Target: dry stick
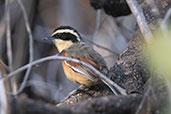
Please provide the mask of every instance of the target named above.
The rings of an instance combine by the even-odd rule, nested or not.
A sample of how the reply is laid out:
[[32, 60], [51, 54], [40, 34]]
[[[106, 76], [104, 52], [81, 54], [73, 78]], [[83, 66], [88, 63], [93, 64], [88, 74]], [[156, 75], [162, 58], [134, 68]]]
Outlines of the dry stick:
[[167, 26], [168, 28], [168, 22], [169, 18], [171, 15], [171, 7], [167, 12], [164, 18], [164, 20], [162, 20], [161, 25], [160, 24], [162, 32], [164, 36], [164, 38], [168, 39], [169, 37], [169, 32]]
[[135, 114], [139, 114], [145, 102], [145, 101], [149, 94], [152, 88], [151, 86], [151, 84], [145, 93], [141, 102], [139, 106], [138, 107], [138, 108], [135, 113]]
[[142, 10], [139, 6], [136, 0], [126, 0], [126, 1], [129, 6], [129, 7], [136, 18], [137, 22], [139, 26], [140, 30], [142, 33], [147, 44], [150, 44], [152, 40], [152, 34], [148, 26], [146, 21]]
[[[11, 38], [11, 34], [10, 19], [10, 11], [9, 4], [9, 0], [6, 0], [5, 3], [5, 7], [6, 21], [6, 34], [7, 42], [6, 40], [7, 46], [7, 56], [8, 60], [9, 72], [12, 72], [13, 70], [13, 58], [12, 49]], [[12, 87], [10, 87], [12, 90], [12, 92], [16, 93], [17, 89], [17, 83], [15, 78], [10, 80], [11, 84], [9, 85]]]
[[12, 60], [13, 56], [12, 51], [11, 39], [11, 35], [10, 22], [10, 13], [9, 9], [10, 11], [9, 6], [9, 0], [6, 0], [5, 5], [6, 10], [5, 8], [6, 20], [6, 31], [7, 45], [7, 53], [9, 68], [10, 72], [13, 70], [12, 65], [12, 64], [13, 58]]
[[0, 64], [4, 67], [7, 72], [9, 72], [9, 68], [0, 58]]
[[[30, 64], [33, 60], [33, 38], [32, 33], [30, 28], [27, 14], [23, 4], [21, 1], [22, 0], [17, 0], [18, 3], [22, 11], [24, 17], [27, 33], [28, 31], [29, 37], [29, 56], [30, 54], [29, 58], [29, 62]], [[21, 85], [17, 91], [16, 93], [12, 93], [13, 95], [17, 95], [23, 90], [25, 86], [31, 71], [31, 67], [28, 67], [28, 68], [24, 77], [23, 81]]]
[[[83, 39], [86, 39], [86, 41], [88, 41], [89, 43], [91, 43], [97, 47], [107, 51], [115, 55], [119, 56], [119, 53], [115, 52], [115, 51], [113, 51], [103, 46], [96, 43], [95, 43], [92, 41], [88, 39], [88, 37], [92, 37], [88, 35], [81, 34], [80, 32], [81, 36], [83, 36]], [[86, 38], [87, 38], [87, 39]]]
[[95, 38], [98, 32], [100, 27], [101, 15], [101, 9], [98, 9], [97, 11], [96, 20], [96, 24], [95, 29], [93, 34], [93, 38]]
[[55, 60], [64, 60], [73, 62], [78, 63], [92, 70], [93, 72], [94, 70], [94, 73], [98, 75], [100, 79], [104, 80], [109, 84], [113, 86], [115, 90], [119, 92], [120, 94], [125, 95], [126, 95], [126, 90], [122, 88], [108, 78], [108, 77], [101, 73], [92, 66], [87, 64], [86, 63], [79, 60], [67, 57], [65, 57], [57, 55], [52, 55], [54, 56], [51, 56], [39, 59], [32, 62], [28, 64], [23, 66], [24, 67], [21, 67], [13, 72], [10, 73], [10, 75], [9, 73], [7, 77], [5, 77], [1, 80], [0, 81], [4, 80], [8, 78], [10, 78], [14, 75], [26, 69], [38, 64], [46, 61]]
[[95, 43], [92, 41], [88, 39], [86, 39], [87, 41], [91, 43], [97, 47], [105, 50], [117, 56], [119, 56], [119, 53], [113, 51], [105, 47]]

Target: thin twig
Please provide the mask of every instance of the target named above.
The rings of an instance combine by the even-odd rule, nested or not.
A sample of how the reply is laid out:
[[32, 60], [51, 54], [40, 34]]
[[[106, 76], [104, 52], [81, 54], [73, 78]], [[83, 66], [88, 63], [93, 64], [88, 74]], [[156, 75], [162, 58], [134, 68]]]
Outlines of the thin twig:
[[168, 24], [169, 17], [171, 16], [171, 7], [167, 12], [164, 19], [162, 20], [161, 25], [161, 29], [163, 33], [164, 37], [164, 38], [168, 39], [169, 37]]
[[126, 0], [126, 1], [129, 6], [129, 7], [136, 18], [137, 22], [139, 26], [140, 30], [142, 33], [147, 44], [150, 44], [152, 40], [152, 34], [148, 26], [146, 21], [142, 10], [138, 4], [136, 0]]
[[119, 56], [119, 53], [118, 53], [107, 48], [94, 42], [88, 39], [90, 38], [87, 38], [92, 36], [81, 34], [81, 37], [82, 35], [84, 40], [86, 37], [86, 41], [87, 41], [92, 44], [99, 48], [100, 48], [109, 52], [117, 56]]
[[12, 49], [11, 38], [11, 34], [10, 19], [10, 13], [9, 4], [9, 0], [6, 0], [5, 2], [5, 6], [6, 10], [5, 8], [6, 20], [6, 31], [7, 45], [7, 51], [8, 63], [10, 72], [12, 72], [13, 68], [12, 69], [13, 58]]
[[139, 106], [138, 105], [138, 109], [137, 109], [135, 114], [139, 114], [145, 102], [145, 101], [147, 98], [152, 88], [150, 84], [149, 87], [145, 93], [141, 102]]
[[[30, 64], [33, 60], [33, 38], [31, 30], [29, 23], [27, 14], [24, 6], [22, 2], [20, 1], [22, 0], [17, 0], [18, 3], [20, 7], [23, 14], [26, 27], [27, 33], [28, 31], [29, 39], [29, 56], [30, 54], [29, 58], [29, 62]], [[22, 91], [25, 86], [31, 71], [31, 67], [28, 67], [28, 68], [24, 77], [23, 81], [21, 85], [17, 91], [16, 93], [12, 93], [13, 95], [17, 95]]]
[[117, 56], [119, 56], [119, 53], [116, 52], [109, 49], [105, 47], [95, 43], [91, 40], [88, 39], [92, 38], [91, 39], [95, 37], [102, 26], [107, 18], [105, 18], [102, 22], [102, 24], [100, 20], [101, 20], [101, 10], [99, 10], [101, 9], [97, 10], [96, 20], [96, 24], [95, 29], [93, 33], [93, 35], [85, 35], [80, 33], [81, 35], [81, 37], [82, 35], [84, 40], [86, 37], [86, 41], [87, 41], [92, 44], [99, 48], [100, 48], [109, 52]]
[[4, 67], [7, 72], [9, 72], [9, 68], [0, 58], [0, 64]]
[[97, 44], [94, 42], [88, 39], [86, 39], [87, 41], [91, 43], [97, 47], [107, 51], [117, 56], [119, 56], [119, 53], [118, 53], [107, 48], [98, 44]]
[[[7, 52], [8, 64], [9, 72], [12, 72], [13, 70], [13, 54], [12, 49], [11, 34], [10, 19], [10, 13], [9, 0], [6, 0], [5, 3], [5, 7], [6, 21], [6, 41], [7, 45], [6, 43], [7, 47]], [[11, 84], [10, 85], [11, 87], [9, 88], [13, 89], [11, 91], [15, 93], [16, 93], [17, 89], [17, 83], [15, 78], [11, 79], [10, 82]]]
[[101, 9], [98, 9], [97, 11], [96, 20], [96, 24], [95, 29], [93, 34], [93, 38], [95, 38], [98, 32], [100, 27], [101, 15]]
[[126, 95], [126, 90], [122, 88], [108, 78], [108, 77], [101, 73], [92, 66], [87, 64], [86, 63], [79, 60], [67, 57], [65, 57], [57, 55], [52, 55], [54, 56], [51, 56], [39, 59], [32, 62], [28, 64], [23, 66], [24, 67], [21, 67], [13, 72], [12, 71], [9, 75], [8, 73], [8, 76], [3, 78], [2, 80], [4, 80], [8, 78], [10, 78], [14, 75], [26, 69], [38, 64], [46, 61], [55, 60], [64, 60], [73, 62], [78, 63], [90, 69], [96, 74], [98, 75], [101, 80], [105, 80], [108, 84], [112, 85], [114, 89], [118, 92], [123, 95]]

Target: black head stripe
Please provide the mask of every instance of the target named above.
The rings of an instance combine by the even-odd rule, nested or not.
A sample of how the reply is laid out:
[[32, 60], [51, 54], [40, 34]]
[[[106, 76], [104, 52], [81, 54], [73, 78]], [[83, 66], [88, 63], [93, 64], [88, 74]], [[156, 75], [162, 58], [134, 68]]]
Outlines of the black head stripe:
[[55, 35], [54, 34], [54, 38], [55, 38], [63, 40], [67, 40], [65, 41], [70, 40], [73, 42], [78, 42], [78, 40], [76, 36], [70, 33], [59, 33]]
[[52, 32], [54, 32], [58, 30], [68, 30], [66, 29], [71, 30], [72, 30], [76, 33], [77, 33], [80, 38], [80, 34], [77, 32], [78, 31], [73, 28], [69, 26], [61, 26], [57, 28]]
[[75, 29], [69, 26], [61, 26], [57, 28], [52, 32], [54, 32], [58, 30], [63, 30], [67, 29], [77, 31]]
[[[71, 40], [73, 42], [78, 42], [80, 38], [81, 41], [81, 37], [79, 33], [73, 28], [69, 26], [61, 26], [57, 28], [57, 30], [56, 28], [52, 34], [56, 32], [57, 31], [64, 30], [65, 31], [65, 30], [67, 31], [65, 32], [61, 33], [60, 32], [53, 35], [52, 37], [56, 38], [57, 39], [67, 40]], [[68, 31], [66, 30], [70, 30], [77, 34], [77, 37], [76, 35], [69, 32], [67, 32]]]

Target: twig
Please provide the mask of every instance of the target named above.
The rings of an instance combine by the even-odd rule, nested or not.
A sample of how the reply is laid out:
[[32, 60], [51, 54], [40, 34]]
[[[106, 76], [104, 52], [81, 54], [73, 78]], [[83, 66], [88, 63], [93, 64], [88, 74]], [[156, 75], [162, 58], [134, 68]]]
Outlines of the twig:
[[151, 84], [145, 93], [141, 102], [139, 106], [138, 105], [138, 109], [137, 109], [135, 114], [139, 114], [145, 102], [145, 101], [149, 94], [152, 88], [151, 86]]
[[[28, 31], [29, 37], [29, 56], [30, 54], [29, 58], [29, 62], [30, 64], [33, 60], [33, 38], [29, 23], [27, 14], [24, 6], [22, 2], [20, 1], [22, 0], [17, 0], [18, 4], [19, 4], [23, 14], [25, 22], [27, 33]], [[12, 93], [13, 95], [17, 95], [22, 91], [25, 86], [31, 71], [31, 67], [28, 67], [28, 68], [24, 77], [23, 81], [21, 85], [17, 91], [16, 93]]]
[[[6, 21], [6, 36], [7, 40], [6, 38], [7, 48], [7, 54], [8, 62], [9, 72], [12, 72], [13, 70], [13, 56], [12, 49], [11, 34], [10, 19], [10, 11], [9, 4], [9, 0], [6, 0], [5, 3], [5, 7]], [[10, 87], [12, 90], [12, 92], [16, 93], [17, 89], [17, 83], [15, 78], [11, 79], [10, 80], [11, 84], [9, 85], [12, 87]]]
[[139, 26], [140, 30], [142, 33], [147, 44], [150, 44], [152, 40], [152, 34], [148, 26], [146, 21], [142, 10], [139, 6], [136, 0], [126, 0], [126, 1], [132, 12], [136, 18], [137, 22]]
[[0, 64], [4, 67], [7, 72], [9, 72], [9, 68], [0, 58]]
[[97, 44], [94, 42], [88, 39], [86, 39], [87, 41], [91, 43], [97, 47], [107, 51], [117, 56], [119, 56], [119, 53], [118, 53], [107, 48], [98, 44]]
[[101, 80], [105, 80], [108, 84], [112, 85], [114, 89], [118, 92], [123, 95], [126, 95], [126, 90], [122, 88], [108, 78], [108, 77], [101, 73], [92, 66], [87, 64], [86, 63], [79, 60], [67, 57], [65, 57], [57, 55], [52, 55], [54, 56], [51, 56], [39, 59], [32, 62], [26, 65], [25, 65], [22, 67], [18, 69], [13, 72], [12, 71], [9, 75], [8, 73], [8, 76], [2, 79], [3, 80], [9, 78], [10, 78], [14, 75], [22, 71], [35, 65], [46, 61], [53, 60], [64, 60], [73, 62], [78, 63], [92, 70], [93, 72], [94, 70], [94, 73], [98, 75]]
[[6, 31], [7, 45], [7, 53], [9, 68], [10, 72], [12, 72], [13, 68], [12, 67], [13, 57], [12, 50], [11, 39], [11, 35], [10, 20], [10, 13], [9, 4], [9, 0], [6, 0], [5, 2], [5, 6], [6, 10], [5, 8], [6, 20]]
[[119, 56], [119, 53], [113, 51], [105, 47], [95, 43], [91, 40], [88, 39], [91, 38], [91, 39], [95, 37], [97, 34], [97, 33], [101, 27], [104, 23], [106, 19], [106, 17], [102, 22], [102, 24], [100, 24], [101, 15], [101, 11], [99, 8], [97, 11], [96, 22], [95, 31], [94, 29], [93, 35], [85, 35], [80, 33], [81, 35], [82, 37], [83, 35], [84, 40], [86, 37], [86, 41], [87, 41], [92, 44], [99, 48], [100, 48], [109, 52], [117, 56]]
[[81, 37], [82, 35], [84, 40], [86, 37], [86, 41], [87, 41], [92, 44], [99, 48], [100, 48], [109, 52], [115, 55], [119, 56], [119, 53], [118, 53], [107, 48], [92, 41], [87, 38], [92, 36], [81, 34]]
[[100, 27], [101, 15], [101, 9], [98, 9], [97, 11], [96, 20], [96, 24], [95, 29], [93, 34], [93, 38], [95, 38], [95, 36], [96, 36], [98, 32]]
[[164, 38], [168, 39], [169, 37], [169, 32], [167, 26], [168, 28], [168, 22], [169, 18], [171, 15], [171, 7], [167, 12], [163, 21], [162, 20], [160, 27], [161, 25], [161, 29], [163, 33], [164, 37]]

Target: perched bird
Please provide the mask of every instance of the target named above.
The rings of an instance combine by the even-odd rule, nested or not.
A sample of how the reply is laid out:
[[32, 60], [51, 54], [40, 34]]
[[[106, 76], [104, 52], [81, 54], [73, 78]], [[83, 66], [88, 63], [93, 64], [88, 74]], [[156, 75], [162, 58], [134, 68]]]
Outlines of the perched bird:
[[[77, 59], [86, 63], [93, 66], [95, 68], [102, 73], [106, 75], [108, 73], [108, 69], [104, 60], [102, 56], [96, 52], [96, 51], [85, 44], [80, 35], [75, 29], [69, 26], [60, 26], [60, 27], [54, 30], [50, 37], [53, 41], [55, 45], [61, 54], [63, 56], [72, 58]], [[105, 81], [100, 79], [98, 75], [96, 74], [90, 69], [78, 63], [63, 60], [62, 63], [65, 74], [66, 75], [68, 79], [72, 80], [72, 81], [88, 87], [102, 82], [108, 85], [112, 91], [116, 94], [117, 94], [114, 89], [111, 88]]]

